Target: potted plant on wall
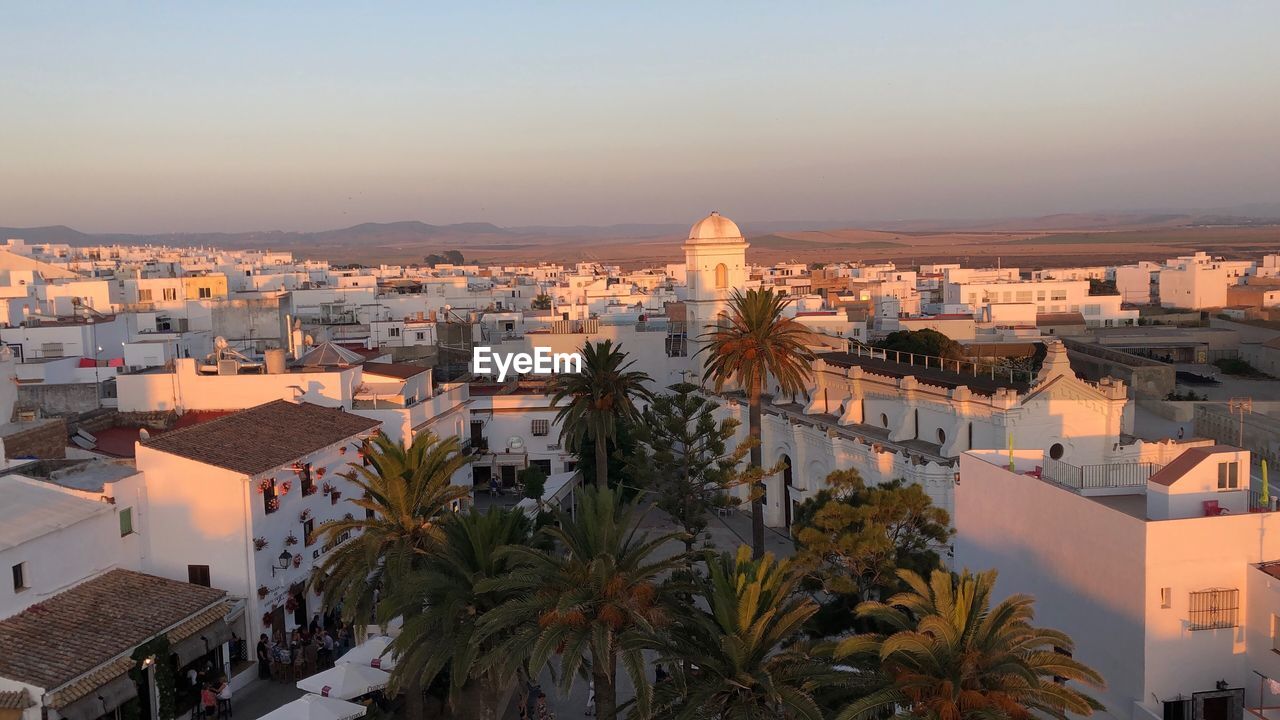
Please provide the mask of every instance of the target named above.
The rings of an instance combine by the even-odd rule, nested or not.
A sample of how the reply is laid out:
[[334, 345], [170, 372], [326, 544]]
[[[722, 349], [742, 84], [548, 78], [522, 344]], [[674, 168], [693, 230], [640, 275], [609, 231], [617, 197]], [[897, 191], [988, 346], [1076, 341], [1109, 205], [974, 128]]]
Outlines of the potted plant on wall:
[[264, 599], [269, 593], [269, 589], [265, 585], [261, 585], [257, 590], [257, 592], [259, 599]]
[[255, 551], [261, 551], [266, 548], [269, 544], [268, 540], [264, 537], [260, 536], [254, 538], [253, 542]]
[[293, 546], [298, 544], [298, 540], [294, 534], [291, 531], [284, 540], [284, 544], [287, 546]]

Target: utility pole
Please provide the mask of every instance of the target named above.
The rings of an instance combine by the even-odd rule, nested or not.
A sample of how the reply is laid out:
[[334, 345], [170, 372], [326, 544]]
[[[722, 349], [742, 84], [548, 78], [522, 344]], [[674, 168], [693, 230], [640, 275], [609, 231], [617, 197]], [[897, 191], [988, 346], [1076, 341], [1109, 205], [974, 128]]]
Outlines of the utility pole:
[[1231, 413], [1239, 415], [1239, 426], [1237, 447], [1243, 448], [1243, 423], [1245, 414], [1252, 411], [1252, 397], [1238, 397], [1229, 399], [1229, 408]]

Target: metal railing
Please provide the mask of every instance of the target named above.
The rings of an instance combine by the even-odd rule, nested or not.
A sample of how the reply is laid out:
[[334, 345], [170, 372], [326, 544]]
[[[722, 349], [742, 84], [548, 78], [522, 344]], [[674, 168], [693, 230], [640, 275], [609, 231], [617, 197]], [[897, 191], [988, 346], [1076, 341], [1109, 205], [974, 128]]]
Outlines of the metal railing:
[[1008, 377], [1009, 382], [1019, 382], [1034, 383], [1036, 374], [1028, 370], [1018, 369], [1006, 366], [967, 359], [954, 359], [879, 348], [854, 342], [850, 353], [858, 357], [866, 357], [913, 366], [974, 376], [988, 376], [993, 380]]
[[1045, 457], [1042, 474], [1044, 478], [1076, 490], [1133, 487], [1145, 487], [1151, 475], [1161, 467], [1154, 463], [1118, 463], [1077, 466], [1066, 462]]
[[1261, 492], [1253, 490], [1249, 490], [1249, 512], [1273, 512], [1277, 510], [1280, 505], [1280, 496], [1271, 493], [1264, 503]]

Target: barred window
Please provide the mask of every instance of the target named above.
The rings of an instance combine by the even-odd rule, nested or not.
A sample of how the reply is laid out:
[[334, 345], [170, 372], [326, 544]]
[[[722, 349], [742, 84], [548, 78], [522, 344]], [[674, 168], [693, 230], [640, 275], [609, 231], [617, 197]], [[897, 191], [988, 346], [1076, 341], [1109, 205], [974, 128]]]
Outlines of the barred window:
[[532, 435], [537, 436], [547, 436], [549, 433], [549, 427], [550, 421], [547, 419], [534, 419], [532, 422]]
[[1232, 628], [1238, 625], [1238, 614], [1239, 602], [1237, 589], [1211, 589], [1190, 593], [1189, 630]]

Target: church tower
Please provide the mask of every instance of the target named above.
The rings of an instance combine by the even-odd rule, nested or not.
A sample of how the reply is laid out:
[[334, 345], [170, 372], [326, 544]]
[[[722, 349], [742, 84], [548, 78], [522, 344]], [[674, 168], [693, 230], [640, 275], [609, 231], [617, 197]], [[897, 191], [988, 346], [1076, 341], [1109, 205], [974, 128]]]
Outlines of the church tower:
[[733, 290], [745, 290], [747, 278], [745, 252], [749, 245], [734, 222], [715, 211], [692, 226], [688, 239], [683, 246], [686, 262], [687, 290], [686, 310], [689, 336], [692, 340], [714, 325], [718, 316], [725, 311]]

